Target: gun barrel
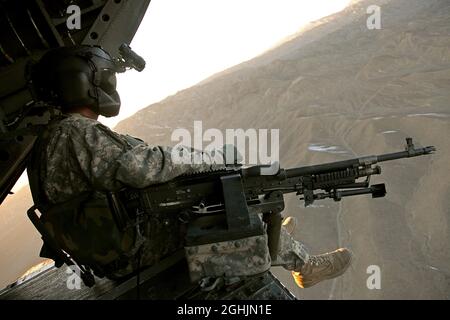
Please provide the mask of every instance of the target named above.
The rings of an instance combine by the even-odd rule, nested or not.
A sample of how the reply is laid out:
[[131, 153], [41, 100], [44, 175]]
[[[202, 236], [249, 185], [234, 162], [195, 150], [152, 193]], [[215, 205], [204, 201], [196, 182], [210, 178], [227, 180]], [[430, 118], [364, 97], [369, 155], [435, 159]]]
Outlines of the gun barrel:
[[407, 150], [405, 151], [386, 154], [381, 155], [377, 156], [379, 162], [394, 160], [403, 158], [414, 157], [432, 153], [433, 152], [437, 149], [433, 146], [429, 146], [427, 147], [422, 148]]
[[394, 160], [403, 158], [414, 157], [433, 153], [437, 149], [433, 146], [430, 146], [422, 148], [414, 148], [412, 141], [407, 139], [407, 147], [405, 151], [385, 154], [374, 156], [369, 156], [323, 164], [301, 167], [289, 169], [285, 170], [285, 176], [288, 178], [296, 177], [306, 175], [316, 174], [329, 172], [337, 170], [343, 170], [347, 168], [356, 167], [366, 165], [372, 165], [380, 162]]
[[359, 158], [352, 159], [341, 161], [323, 164], [308, 166], [289, 169], [284, 170], [287, 178], [288, 178], [306, 175], [322, 173], [338, 170], [341, 170], [350, 167], [356, 166], [360, 164]]

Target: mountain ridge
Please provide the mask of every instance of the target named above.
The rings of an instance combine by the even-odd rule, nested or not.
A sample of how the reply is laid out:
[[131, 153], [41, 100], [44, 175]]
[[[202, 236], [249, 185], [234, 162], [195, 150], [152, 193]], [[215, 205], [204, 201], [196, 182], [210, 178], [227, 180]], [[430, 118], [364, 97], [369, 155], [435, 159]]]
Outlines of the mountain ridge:
[[[313, 164], [402, 150], [406, 137], [413, 137], [417, 145], [436, 145], [438, 152], [432, 156], [382, 164], [384, 174], [373, 179], [376, 183], [387, 182], [388, 196], [381, 200], [359, 197], [336, 203], [325, 201], [312, 208], [301, 209], [296, 197], [287, 197], [285, 214], [296, 216], [300, 222], [295, 235], [315, 253], [332, 250], [339, 246], [349, 246], [355, 253], [354, 265], [344, 276], [307, 290], [296, 289], [288, 272], [274, 268], [280, 279], [300, 298], [412, 299], [427, 298], [441, 299], [450, 297], [449, 240], [450, 231], [448, 217], [450, 185], [445, 169], [448, 161], [450, 145], [445, 137], [450, 135], [449, 93], [447, 89], [450, 77], [450, 44], [449, 29], [450, 7], [447, 1], [392, 0], [388, 1], [361, 1], [328, 19], [336, 22], [313, 28], [288, 43], [265, 53], [257, 58], [227, 70], [146, 108], [119, 124], [116, 129], [142, 138], [151, 144], [172, 145], [171, 134], [176, 127], [192, 130], [194, 120], [202, 120], [204, 129], [251, 128], [280, 129], [280, 160], [283, 167]], [[382, 11], [382, 30], [368, 30], [366, 26], [366, 7], [378, 3]], [[367, 289], [368, 267], [378, 265], [382, 272], [382, 290]], [[308, 36], [313, 40], [304, 44], [309, 32], [317, 35]], [[422, 285], [419, 292], [415, 286], [419, 281]]]
[[[176, 127], [192, 129], [194, 120], [202, 120], [204, 128], [253, 128], [280, 129], [281, 166], [288, 167], [334, 161], [358, 156], [398, 151], [403, 147], [405, 137], [412, 136], [417, 145], [436, 145], [438, 152], [431, 156], [384, 163], [382, 175], [373, 179], [373, 183], [387, 182], [388, 196], [382, 199], [355, 197], [338, 203], [323, 201], [310, 208], [302, 208], [296, 196], [287, 197], [285, 214], [297, 217], [298, 221], [295, 237], [305, 243], [313, 254], [332, 250], [339, 246], [348, 246], [355, 254], [353, 265], [342, 277], [332, 281], [327, 281], [307, 290], [296, 288], [289, 273], [279, 268], [273, 270], [290, 290], [302, 299], [450, 299], [450, 211], [448, 161], [450, 157], [450, 115], [449, 110], [450, 88], [450, 4], [444, 0], [395, 0], [373, 1], [362, 0], [295, 37], [287, 43], [271, 50], [252, 60], [220, 73], [144, 109], [117, 125], [115, 130], [142, 138], [150, 144], [173, 145], [171, 134]], [[366, 7], [377, 3], [382, 9], [382, 29], [369, 31], [366, 27]], [[19, 232], [29, 237], [22, 249], [25, 257], [37, 251], [41, 244], [38, 237], [28, 227]], [[378, 291], [367, 288], [368, 268], [374, 265], [380, 267], [382, 288]], [[14, 215], [32, 203], [25, 190], [24, 197], [16, 197], [23, 207], [0, 207], [0, 218], [7, 210]], [[10, 260], [1, 264], [10, 268]], [[20, 225], [32, 224], [23, 220]]]

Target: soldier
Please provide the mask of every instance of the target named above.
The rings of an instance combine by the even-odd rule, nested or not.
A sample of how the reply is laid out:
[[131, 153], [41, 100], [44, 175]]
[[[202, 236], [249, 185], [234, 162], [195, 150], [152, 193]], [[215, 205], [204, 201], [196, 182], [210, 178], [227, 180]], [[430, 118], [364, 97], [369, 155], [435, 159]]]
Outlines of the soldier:
[[[142, 188], [153, 184], [166, 182], [182, 174], [222, 167], [211, 159], [200, 164], [187, 165], [173, 162], [171, 157], [172, 147], [151, 146], [133, 137], [116, 133], [96, 120], [99, 115], [111, 117], [119, 113], [120, 99], [116, 89], [116, 65], [110, 55], [100, 47], [78, 46], [50, 50], [32, 69], [30, 78], [36, 100], [42, 101], [51, 106], [57, 106], [63, 113], [50, 121], [48, 127], [35, 144], [28, 171], [34, 202], [45, 209], [41, 219], [55, 243], [82, 265], [92, 268], [97, 275], [103, 275], [114, 279], [129, 275], [141, 267], [154, 265], [183, 246], [184, 227], [177, 220], [163, 227], [157, 219], [148, 219], [143, 223], [136, 223], [136, 229], [118, 230], [106, 200], [106, 193], [126, 188]], [[309, 287], [323, 280], [333, 278], [343, 274], [350, 264], [351, 252], [344, 248], [320, 255], [309, 255], [303, 244], [293, 239], [286, 230], [282, 227], [279, 260], [287, 270], [292, 271], [296, 283], [303, 288]], [[44, 245], [40, 254], [58, 260], [53, 248]], [[190, 152], [192, 156], [200, 153], [204, 160], [211, 155], [200, 151], [184, 149], [180, 152]]]

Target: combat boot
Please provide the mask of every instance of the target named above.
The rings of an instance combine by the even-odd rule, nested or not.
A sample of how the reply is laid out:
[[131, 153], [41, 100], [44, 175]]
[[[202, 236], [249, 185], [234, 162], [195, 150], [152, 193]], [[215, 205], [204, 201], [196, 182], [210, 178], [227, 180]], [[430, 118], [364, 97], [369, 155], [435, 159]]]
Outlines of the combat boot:
[[289, 235], [292, 235], [295, 230], [297, 224], [297, 220], [295, 217], [289, 216], [283, 220], [282, 225], [286, 230]]
[[347, 248], [341, 248], [331, 252], [319, 255], [310, 255], [306, 263], [298, 270], [291, 272], [297, 285], [302, 288], [307, 288], [312, 286], [321, 281], [337, 277], [343, 274], [351, 264], [352, 254]]

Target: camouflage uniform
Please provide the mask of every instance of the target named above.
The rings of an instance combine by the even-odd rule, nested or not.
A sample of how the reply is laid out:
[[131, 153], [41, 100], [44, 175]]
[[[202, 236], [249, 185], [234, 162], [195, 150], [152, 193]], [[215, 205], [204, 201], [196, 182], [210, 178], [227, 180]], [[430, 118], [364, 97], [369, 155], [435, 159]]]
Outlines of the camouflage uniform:
[[[177, 164], [171, 161], [171, 147], [150, 146], [139, 140], [129, 136], [117, 134], [99, 122], [77, 114], [69, 114], [49, 124], [48, 134], [39, 151], [39, 180], [49, 203], [55, 204], [70, 200], [84, 193], [89, 193], [91, 198], [82, 210], [58, 212], [53, 214], [60, 215], [45, 224], [62, 247], [83, 262], [91, 262], [93, 258], [98, 266], [108, 266], [110, 270], [107, 275], [113, 277], [123, 276], [133, 271], [140, 265], [152, 265], [183, 246], [183, 231], [176, 221], [167, 226], [151, 218], [140, 231], [134, 230], [119, 232], [105, 205], [105, 191], [118, 191], [124, 187], [141, 188], [154, 184], [165, 182], [185, 173], [217, 168], [218, 164]], [[307, 261], [308, 255], [303, 245], [291, 238], [286, 231], [282, 230], [280, 242], [280, 260], [287, 269], [293, 270]], [[200, 151], [191, 151], [194, 155]], [[204, 157], [211, 156], [204, 153]]]

